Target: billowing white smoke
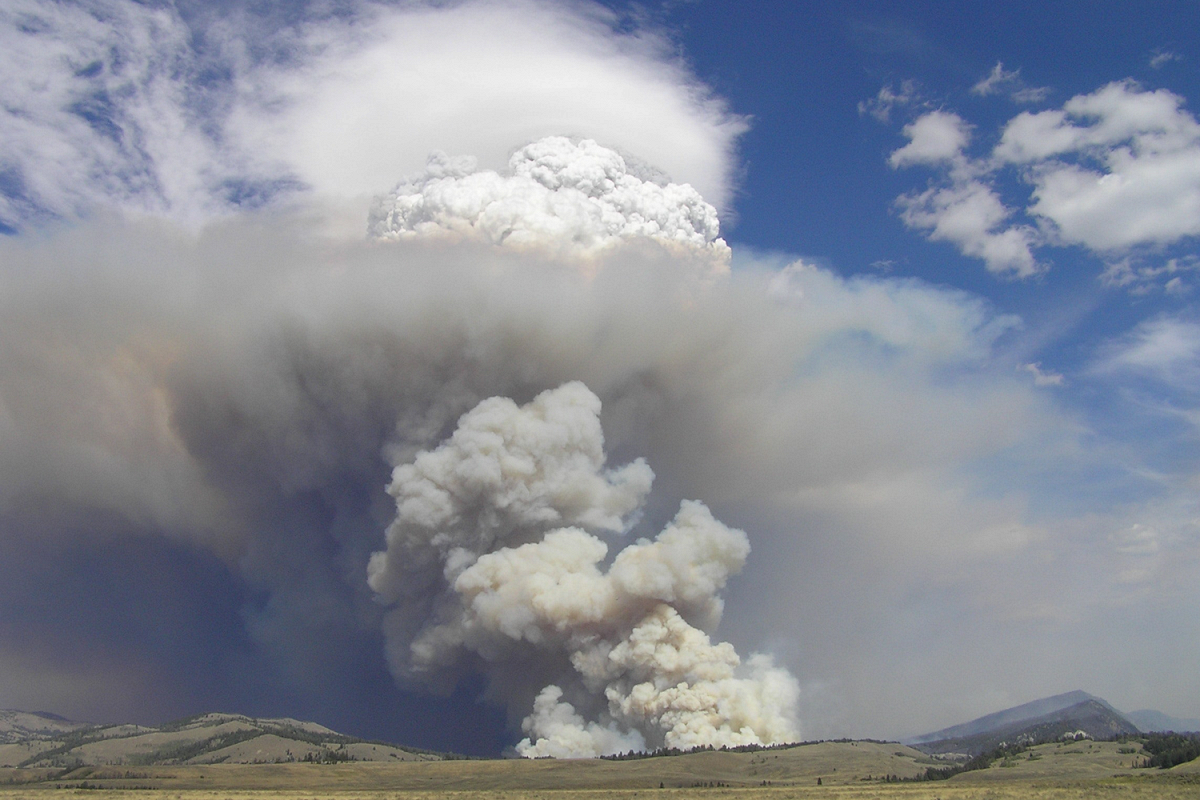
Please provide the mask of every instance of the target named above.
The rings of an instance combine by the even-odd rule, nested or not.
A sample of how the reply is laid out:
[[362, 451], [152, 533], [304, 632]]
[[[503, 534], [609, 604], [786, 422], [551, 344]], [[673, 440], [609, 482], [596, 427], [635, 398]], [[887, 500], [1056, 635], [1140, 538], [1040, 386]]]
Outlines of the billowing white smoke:
[[730, 250], [719, 234], [717, 211], [690, 185], [670, 183], [644, 169], [632, 168], [620, 154], [591, 140], [575, 141], [554, 135], [524, 146], [511, 155], [506, 174], [478, 169], [475, 157], [452, 158], [440, 153], [431, 156], [424, 172], [400, 183], [390, 194], [377, 200], [370, 213], [370, 234], [385, 240], [435, 236], [472, 238], [503, 247], [539, 250], [556, 256], [587, 257], [629, 239], [646, 238], [706, 253], [713, 273], [728, 272]]
[[509, 693], [523, 683], [544, 681], [522, 726], [528, 736], [516, 748], [525, 756], [587, 757], [662, 745], [679, 748], [783, 742], [797, 739], [795, 679], [764, 655], [753, 655], [743, 668], [731, 644], [712, 642], [707, 634], [722, 617], [721, 591], [730, 575], [741, 569], [750, 550], [746, 534], [719, 523], [701, 502], [684, 501], [674, 519], [653, 541], [642, 539], [620, 550], [606, 568], [609, 546], [591, 531], [619, 533], [635, 521], [654, 475], [641, 459], [618, 469], [605, 469], [599, 400], [583, 383], [573, 382], [542, 393], [523, 408], [506, 398], [489, 398], [463, 416], [449, 440], [395, 470], [388, 491], [396, 500], [396, 517], [386, 533], [387, 549], [371, 556], [368, 582], [382, 601], [395, 605], [384, 620], [390, 659], [398, 676], [435, 683], [471, 658]]

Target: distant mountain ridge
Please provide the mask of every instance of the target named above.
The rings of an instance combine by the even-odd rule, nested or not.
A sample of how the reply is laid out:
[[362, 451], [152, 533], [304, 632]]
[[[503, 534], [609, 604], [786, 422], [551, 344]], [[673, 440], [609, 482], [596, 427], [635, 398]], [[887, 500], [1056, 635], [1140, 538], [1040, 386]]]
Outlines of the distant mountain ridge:
[[92, 725], [70, 721], [56, 715], [8, 710], [0, 712], [0, 767], [57, 768], [87, 766], [249, 763], [440, 760], [452, 756], [344, 735], [316, 723], [286, 718], [260, 719], [234, 714], [211, 713], [191, 717], [158, 726], [124, 725]]
[[925, 734], [905, 740], [905, 744], [916, 744], [965, 737], [996, 730], [1018, 722], [1033, 719], [1060, 711], [1090, 700], [1096, 701], [1113, 710], [1105, 701], [1081, 690], [1077, 690], [1036, 700], [930, 733]]
[[1131, 721], [1143, 732], [1200, 732], [1200, 719], [1174, 717], [1155, 710], [1141, 710], [1125, 713], [1125, 717]]
[[987, 715], [971, 721], [909, 739], [905, 743], [932, 754], [958, 753], [973, 756], [993, 749], [1005, 743], [1042, 742], [1079, 732], [1097, 739], [1110, 738], [1122, 735], [1135, 735], [1142, 732], [1136, 724], [1101, 698], [1082, 691], [1078, 690], [1037, 700]]

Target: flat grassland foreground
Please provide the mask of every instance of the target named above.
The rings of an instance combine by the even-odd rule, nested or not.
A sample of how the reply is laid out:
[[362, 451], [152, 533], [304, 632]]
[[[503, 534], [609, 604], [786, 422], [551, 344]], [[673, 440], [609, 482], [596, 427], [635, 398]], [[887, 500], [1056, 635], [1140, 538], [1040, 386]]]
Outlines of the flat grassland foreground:
[[839, 742], [747, 753], [712, 752], [621, 761], [480, 760], [380, 763], [134, 766], [114, 765], [73, 770], [0, 770], [0, 800], [53, 800], [64, 797], [104, 800], [419, 800], [679, 800], [750, 800], [893, 798], [917, 800], [971, 800], [1021, 798], [1163, 798], [1200, 798], [1200, 763], [1194, 762], [1169, 770], [1133, 769], [1134, 755], [1117, 743], [1044, 744], [985, 770], [963, 773], [942, 781], [896, 782], [922, 774], [931, 761], [916, 750], [893, 743]]

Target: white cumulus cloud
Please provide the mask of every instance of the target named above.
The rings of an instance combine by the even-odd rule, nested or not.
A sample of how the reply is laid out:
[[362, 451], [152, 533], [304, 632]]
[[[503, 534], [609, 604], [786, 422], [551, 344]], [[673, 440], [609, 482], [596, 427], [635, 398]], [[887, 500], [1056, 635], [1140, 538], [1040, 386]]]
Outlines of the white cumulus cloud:
[[909, 143], [891, 154], [889, 161], [894, 168], [918, 164], [939, 165], [945, 162], [954, 163], [962, 160], [962, 152], [969, 142], [971, 128], [962, 118], [955, 114], [941, 111], [934, 111], [923, 115], [903, 128], [903, 134], [910, 139]]
[[1052, 223], [1054, 231], [1066, 242], [1081, 244], [1094, 251], [1114, 251], [1138, 245], [1165, 245], [1200, 233], [1200, 125], [1183, 107], [1183, 99], [1165, 90], [1145, 91], [1130, 82], [1119, 82], [1066, 102], [1062, 110], [1020, 116], [1009, 123], [996, 150], [996, 157], [1005, 161], [1034, 165], [1030, 173], [1034, 188], [1029, 212]]
[[1043, 270], [1032, 252], [1038, 235], [1030, 226], [1007, 224], [1013, 213], [1003, 202], [986, 177], [986, 170], [964, 153], [971, 139], [971, 126], [957, 114], [938, 110], [926, 113], [902, 129], [909, 143], [890, 154], [889, 162], [895, 168], [923, 165], [939, 169], [945, 177], [942, 182], [923, 191], [903, 195], [895, 201], [901, 218], [909, 227], [926, 231], [931, 240], [955, 243], [964, 254], [983, 259], [990, 272], [1024, 278]]
[[1024, 278], [1040, 273], [1043, 268], [1036, 260], [1033, 250], [1039, 234], [1029, 226], [1005, 226], [1012, 213], [989, 184], [979, 180], [968, 179], [955, 182], [949, 186], [932, 187], [918, 194], [905, 195], [897, 199], [896, 204], [901, 211], [901, 219], [910, 227], [925, 230], [931, 240], [955, 243], [965, 255], [982, 259], [990, 272]]
[[[890, 154], [892, 167], [928, 166], [939, 170], [941, 179], [927, 190], [903, 195], [897, 202], [906, 225], [926, 232], [930, 239], [954, 242], [965, 255], [983, 259], [990, 271], [1028, 278], [1045, 268], [1036, 251], [1047, 245], [1080, 245], [1116, 264], [1138, 248], [1163, 248], [1200, 235], [1200, 124], [1184, 107], [1183, 98], [1166, 90], [1149, 91], [1129, 80], [1111, 83], [1092, 93], [1071, 98], [1059, 109], [1021, 113], [1007, 123], [990, 156], [969, 155], [969, 125], [956, 114], [943, 111], [928, 112], [903, 129], [910, 142]], [[1006, 169], [1014, 171], [1031, 187], [1025, 207], [1002, 198], [996, 183]], [[1140, 266], [1129, 265], [1109, 282], [1143, 285], [1153, 276]], [[1012, 76], [998, 65], [988, 86]], [[1174, 280], [1171, 291], [1183, 290], [1183, 276], [1175, 275], [1163, 280]]]

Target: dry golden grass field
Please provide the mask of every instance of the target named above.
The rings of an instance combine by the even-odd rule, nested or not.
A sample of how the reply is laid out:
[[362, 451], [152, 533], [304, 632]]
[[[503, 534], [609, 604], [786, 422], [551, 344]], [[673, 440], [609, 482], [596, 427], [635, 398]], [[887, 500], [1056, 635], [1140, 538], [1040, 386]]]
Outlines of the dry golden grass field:
[[1134, 756], [1116, 743], [1046, 744], [989, 769], [961, 774], [947, 781], [908, 783], [882, 781], [883, 776], [910, 777], [921, 774], [931, 761], [919, 752], [897, 744], [843, 741], [752, 753], [713, 752], [626, 761], [511, 760], [317, 764], [197, 765], [147, 767], [88, 767], [66, 773], [43, 770], [0, 770], [0, 800], [56, 800], [67, 797], [101, 800], [561, 800], [678, 800], [805, 799], [855, 800], [864, 798], [927, 800], [1006, 800], [1010, 798], [1200, 798], [1200, 764], [1188, 764], [1166, 771], [1131, 768]]

